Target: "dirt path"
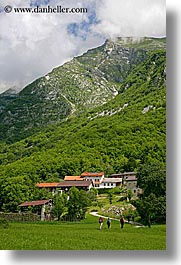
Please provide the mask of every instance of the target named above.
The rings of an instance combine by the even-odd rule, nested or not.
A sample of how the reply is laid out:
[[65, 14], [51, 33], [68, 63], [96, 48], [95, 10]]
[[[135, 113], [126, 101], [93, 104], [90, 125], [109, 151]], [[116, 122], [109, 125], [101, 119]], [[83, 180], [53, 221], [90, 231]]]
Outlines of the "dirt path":
[[[135, 226], [136, 228], [140, 227], [144, 227], [145, 226], [141, 224], [136, 222], [130, 221], [129, 223], [126, 219], [125, 222]], [[108, 218], [108, 217], [98, 214], [97, 212], [90, 212], [90, 214], [97, 217]], [[113, 220], [120, 221], [120, 219], [116, 218], [111, 218], [109, 217], [112, 221]]]

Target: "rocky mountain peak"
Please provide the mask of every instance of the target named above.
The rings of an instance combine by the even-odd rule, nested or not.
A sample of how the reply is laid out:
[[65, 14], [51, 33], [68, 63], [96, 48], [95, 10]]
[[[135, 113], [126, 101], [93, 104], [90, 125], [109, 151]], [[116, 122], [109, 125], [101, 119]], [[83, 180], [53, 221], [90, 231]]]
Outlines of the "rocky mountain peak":
[[2, 135], [0, 135], [1, 140], [5, 135], [13, 138], [16, 133], [21, 138], [31, 134], [49, 124], [53, 124], [86, 111], [102, 105], [112, 99], [118, 94], [121, 84], [132, 71], [138, 65], [148, 57], [148, 52], [152, 49], [156, 49], [165, 47], [165, 39], [157, 39], [145, 38], [136, 42], [131, 38], [118, 38], [114, 41], [110, 40], [106, 40], [102, 46], [89, 50], [82, 55], [77, 57], [61, 66], [54, 69], [49, 73], [25, 87], [14, 99], [3, 105], [0, 115], [0, 121], [2, 129]]

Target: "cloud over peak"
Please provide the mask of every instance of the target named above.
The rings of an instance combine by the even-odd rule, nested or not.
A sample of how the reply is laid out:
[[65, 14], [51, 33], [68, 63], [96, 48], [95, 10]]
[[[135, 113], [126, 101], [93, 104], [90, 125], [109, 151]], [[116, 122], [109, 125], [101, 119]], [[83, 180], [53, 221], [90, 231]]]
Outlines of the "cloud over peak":
[[33, 14], [35, 13], [15, 13], [13, 12], [6, 14], [3, 10], [6, 5], [12, 5], [12, 7], [27, 7], [44, 6], [49, 5], [53, 7], [60, 5], [60, 1], [56, 0], [1, 0], [0, 7], [0, 43], [1, 47], [0, 52], [0, 92], [12, 86], [23, 86], [40, 76], [45, 74], [55, 67], [62, 64], [73, 57], [84, 52], [88, 49], [102, 44], [106, 38], [110, 38], [132, 36], [153, 36], [157, 37], [164, 36], [166, 31], [166, 20], [165, 0], [79, 0], [78, 2], [73, 0], [61, 0], [61, 7], [82, 7], [87, 8], [88, 13], [63, 14], [47, 13]]

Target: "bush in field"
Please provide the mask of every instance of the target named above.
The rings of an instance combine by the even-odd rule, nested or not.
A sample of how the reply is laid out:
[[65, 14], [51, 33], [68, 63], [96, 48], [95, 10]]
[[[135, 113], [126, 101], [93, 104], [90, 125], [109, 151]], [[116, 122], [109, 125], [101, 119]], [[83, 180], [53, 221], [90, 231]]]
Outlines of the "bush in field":
[[9, 225], [6, 219], [4, 218], [0, 218], [0, 227], [7, 228], [8, 228], [8, 224]]

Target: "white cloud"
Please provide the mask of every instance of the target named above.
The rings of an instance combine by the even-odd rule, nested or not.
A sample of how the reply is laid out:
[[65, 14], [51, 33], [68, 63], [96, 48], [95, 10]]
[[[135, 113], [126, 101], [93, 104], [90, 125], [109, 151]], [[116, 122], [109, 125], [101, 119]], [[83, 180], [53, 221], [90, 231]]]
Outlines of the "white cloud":
[[[18, 14], [12, 13], [6, 14], [2, 11], [4, 6], [9, 5], [21, 7], [29, 7], [30, 3], [39, 4], [47, 3], [53, 7], [60, 4], [59, 0], [1, 0], [0, 27], [0, 92], [14, 85], [23, 86], [40, 76], [45, 74], [55, 67], [62, 64], [66, 61], [90, 48], [100, 45], [106, 37], [129, 36], [154, 36], [160, 36], [165, 35], [165, 1], [159, 0], [83, 0], [76, 1], [74, 0], [62, 0], [61, 7], [84, 7], [88, 8], [88, 14], [32, 14], [24, 13]], [[70, 25], [73, 27], [68, 31]], [[90, 22], [92, 25], [90, 29]]]
[[113, 38], [120, 36], [126, 37], [131, 36], [141, 37], [146, 36], [152, 36], [156, 37], [165, 36], [166, 32], [166, 5], [165, 0], [102, 0], [102, 5], [99, 6], [97, 13], [98, 18], [101, 22], [97, 25], [93, 27], [93, 30], [102, 34], [107, 37]]

